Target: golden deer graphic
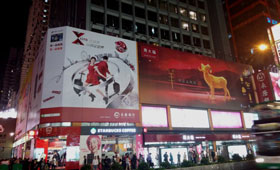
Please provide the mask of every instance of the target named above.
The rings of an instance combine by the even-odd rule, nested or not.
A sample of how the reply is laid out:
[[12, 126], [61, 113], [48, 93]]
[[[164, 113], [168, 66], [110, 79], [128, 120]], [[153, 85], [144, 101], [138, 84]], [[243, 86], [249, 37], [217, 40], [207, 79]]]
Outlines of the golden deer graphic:
[[203, 76], [205, 81], [208, 85], [210, 89], [210, 97], [211, 99], [215, 99], [215, 88], [219, 89], [223, 89], [224, 91], [224, 99], [226, 100], [228, 95], [228, 99], [230, 99], [231, 98], [230, 93], [227, 87], [227, 80], [223, 77], [218, 77], [211, 74], [212, 72], [211, 66], [208, 63], [207, 65], [201, 64], [201, 68], [198, 68], [199, 71], [203, 72]]

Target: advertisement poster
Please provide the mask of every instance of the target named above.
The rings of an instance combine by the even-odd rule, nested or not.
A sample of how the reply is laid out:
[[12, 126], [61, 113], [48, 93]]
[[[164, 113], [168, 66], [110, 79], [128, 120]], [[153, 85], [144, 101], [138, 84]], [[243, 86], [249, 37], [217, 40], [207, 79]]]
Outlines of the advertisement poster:
[[251, 79], [251, 70], [250, 66], [224, 61], [200, 55], [177, 51], [171, 49], [139, 43], [138, 47], [139, 59], [139, 74], [140, 94], [141, 92], [140, 101], [142, 103], [146, 103], [170, 105], [181, 106], [187, 106], [208, 108], [231, 109], [248, 109], [253, 102], [253, 91]]
[[101, 139], [101, 135], [81, 135], [80, 138], [80, 165], [83, 165], [86, 158], [86, 161], [88, 164], [92, 164], [92, 160], [94, 159], [94, 156], [99, 156], [100, 160], [102, 158], [101, 155], [101, 145], [102, 147]]
[[256, 70], [255, 74], [254, 72], [254, 77], [256, 88], [256, 89], [258, 96], [259, 103], [267, 102], [272, 101], [274, 100], [273, 93], [273, 92], [270, 85], [270, 80], [269, 75], [267, 71], [264, 71]]
[[274, 93], [275, 99], [276, 100], [280, 100], [280, 75], [278, 73], [274, 73], [270, 72], [271, 83], [272, 83]]
[[[42, 100], [42, 108], [51, 108], [62, 107], [68, 114], [63, 114], [63, 120], [68, 121], [78, 117], [83, 121], [114, 121], [139, 122], [138, 114], [139, 110], [138, 88], [136, 42], [131, 41], [83, 30], [67, 27], [59, 27], [61, 28], [50, 29], [48, 33], [44, 78], [44, 84]], [[91, 116], [94, 111], [95, 116]]]

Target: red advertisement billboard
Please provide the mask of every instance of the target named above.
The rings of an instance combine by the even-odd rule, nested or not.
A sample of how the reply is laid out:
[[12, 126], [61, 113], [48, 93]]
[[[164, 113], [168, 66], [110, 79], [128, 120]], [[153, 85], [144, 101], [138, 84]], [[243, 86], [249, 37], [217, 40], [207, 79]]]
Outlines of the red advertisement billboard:
[[231, 109], [235, 110], [248, 108], [254, 101], [251, 77], [251, 66], [229, 62], [207, 57], [205, 56], [182, 52], [160, 47], [140, 43], [138, 44], [139, 60], [139, 68], [140, 102], [145, 103], [195, 107], [227, 109]]
[[260, 103], [272, 101], [274, 100], [273, 93], [272, 88], [271, 90], [269, 74], [267, 71], [261, 71], [259, 70], [255, 72], [254, 77], [256, 88], [258, 96], [258, 99]]

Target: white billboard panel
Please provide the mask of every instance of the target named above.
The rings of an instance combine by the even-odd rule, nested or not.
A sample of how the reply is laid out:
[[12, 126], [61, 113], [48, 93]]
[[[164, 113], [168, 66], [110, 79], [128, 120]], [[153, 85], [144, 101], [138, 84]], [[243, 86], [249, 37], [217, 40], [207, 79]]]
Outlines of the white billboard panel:
[[[75, 28], [67, 27], [59, 27], [61, 28], [49, 29], [48, 34], [47, 47], [44, 77], [44, 84], [42, 102], [42, 108], [56, 108], [58, 107], [80, 109], [75, 111], [87, 113], [84, 118], [89, 117], [92, 110], [86, 110], [92, 108], [101, 109], [96, 111], [100, 113], [102, 112], [103, 120], [112, 121], [111, 118], [116, 119], [122, 118], [132, 120], [138, 119], [139, 101], [138, 97], [137, 56], [136, 42], [122, 39]], [[103, 115], [105, 108], [115, 110], [109, 115]], [[128, 113], [127, 109], [131, 110]], [[69, 109], [69, 112], [74, 111]]]

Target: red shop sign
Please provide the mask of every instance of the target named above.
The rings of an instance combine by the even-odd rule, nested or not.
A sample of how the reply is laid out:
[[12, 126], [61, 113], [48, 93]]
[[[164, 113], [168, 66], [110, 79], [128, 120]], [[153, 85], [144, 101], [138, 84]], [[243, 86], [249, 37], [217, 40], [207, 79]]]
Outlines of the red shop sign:
[[259, 101], [260, 103], [265, 102], [272, 101], [274, 100], [273, 93], [273, 92], [270, 85], [270, 80], [269, 75], [267, 71], [256, 71], [254, 75], [254, 78]]

